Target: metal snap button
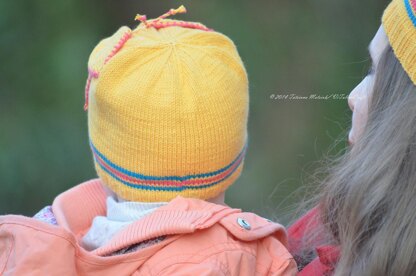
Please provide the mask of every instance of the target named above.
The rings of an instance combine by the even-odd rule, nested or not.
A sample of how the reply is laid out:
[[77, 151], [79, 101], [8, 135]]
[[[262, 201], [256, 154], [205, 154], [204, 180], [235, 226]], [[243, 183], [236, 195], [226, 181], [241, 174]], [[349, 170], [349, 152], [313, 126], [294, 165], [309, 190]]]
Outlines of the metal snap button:
[[251, 225], [245, 220], [241, 218], [239, 218], [238, 217], [237, 222], [242, 228], [246, 230], [250, 230], [251, 229]]

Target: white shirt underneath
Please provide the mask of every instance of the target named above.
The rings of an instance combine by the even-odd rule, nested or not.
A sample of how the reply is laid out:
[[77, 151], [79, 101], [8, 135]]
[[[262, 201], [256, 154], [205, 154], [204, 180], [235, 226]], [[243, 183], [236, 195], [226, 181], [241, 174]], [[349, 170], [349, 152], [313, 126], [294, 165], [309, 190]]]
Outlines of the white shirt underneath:
[[106, 244], [114, 235], [125, 227], [134, 222], [141, 219], [147, 215], [153, 212], [160, 207], [169, 203], [165, 202], [157, 202], [153, 203], [139, 202], [117, 202], [113, 197], [109, 196], [106, 201], [107, 209], [107, 216], [98, 216], [93, 219], [92, 225], [82, 239], [82, 246], [89, 251], [94, 250]]

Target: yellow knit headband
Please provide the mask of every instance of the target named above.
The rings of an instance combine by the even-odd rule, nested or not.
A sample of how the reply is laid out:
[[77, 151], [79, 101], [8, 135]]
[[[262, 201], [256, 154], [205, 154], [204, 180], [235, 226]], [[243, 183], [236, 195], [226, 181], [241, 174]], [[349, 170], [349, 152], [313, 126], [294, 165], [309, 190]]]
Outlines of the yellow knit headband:
[[384, 29], [389, 39], [390, 44], [392, 47], [396, 56], [414, 84], [416, 84], [416, 0], [393, 0], [386, 9], [383, 15], [382, 22]]

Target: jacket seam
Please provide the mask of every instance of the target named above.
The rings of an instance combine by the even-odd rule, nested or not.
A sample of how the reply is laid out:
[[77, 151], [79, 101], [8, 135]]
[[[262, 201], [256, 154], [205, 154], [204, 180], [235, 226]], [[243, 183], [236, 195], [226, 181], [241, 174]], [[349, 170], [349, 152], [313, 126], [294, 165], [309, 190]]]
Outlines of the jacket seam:
[[[273, 257], [272, 260], [272, 261], [270, 266], [267, 266], [259, 261], [258, 264], [258, 266], [264, 268], [269, 271], [271, 270], [273, 271], [278, 270], [283, 267], [284, 264], [286, 264], [286, 266], [291, 262], [289, 261], [294, 260], [293, 256], [287, 251], [289, 256], [281, 255], [284, 260], [284, 261], [280, 266], [276, 267], [275, 266], [275, 261]], [[267, 252], [268, 252], [267, 248], [264, 246], [263, 242], [259, 241], [258, 244]], [[283, 244], [282, 245], [280, 241], [278, 242], [285, 248]], [[268, 254], [269, 256], [271, 255], [269, 254]]]

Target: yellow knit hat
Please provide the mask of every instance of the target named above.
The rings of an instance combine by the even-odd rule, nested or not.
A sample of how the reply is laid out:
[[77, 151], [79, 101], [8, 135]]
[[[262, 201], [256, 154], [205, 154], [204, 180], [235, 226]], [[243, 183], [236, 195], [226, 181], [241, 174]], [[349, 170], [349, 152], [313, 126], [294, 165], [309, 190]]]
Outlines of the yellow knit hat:
[[179, 195], [192, 198], [207, 199], [217, 196], [238, 178], [242, 169], [247, 142], [248, 92], [248, 80], [244, 66], [233, 42], [226, 36], [210, 29], [199, 23], [164, 19], [171, 14], [186, 12], [182, 6], [155, 19], [147, 20], [145, 16], [136, 16], [142, 22], [134, 31], [124, 25], [114, 35], [101, 41], [91, 53], [88, 63], [89, 75], [86, 86], [86, 107], [88, 115], [89, 138], [97, 173], [104, 183], [119, 196], [127, 200], [147, 202], [168, 201]]
[[415, 85], [416, 83], [416, 0], [393, 0], [385, 10], [382, 19], [382, 23], [385, 31], [389, 39], [390, 44], [392, 47], [396, 56]]

